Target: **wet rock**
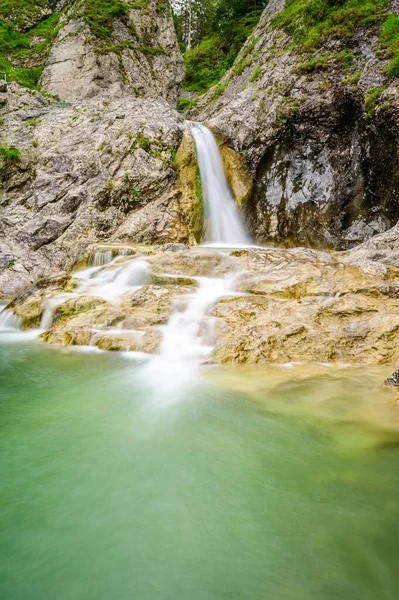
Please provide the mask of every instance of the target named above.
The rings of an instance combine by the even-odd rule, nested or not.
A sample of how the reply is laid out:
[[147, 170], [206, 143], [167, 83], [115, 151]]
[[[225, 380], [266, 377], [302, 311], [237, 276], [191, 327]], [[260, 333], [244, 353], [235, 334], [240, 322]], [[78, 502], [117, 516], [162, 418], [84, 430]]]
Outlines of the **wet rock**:
[[[144, 286], [122, 294], [111, 302], [85, 293], [64, 299], [54, 312], [52, 328], [41, 337], [50, 344], [95, 345], [102, 349], [153, 353], [158, 352], [162, 341], [162, 327], [176, 311], [184, 311], [195, 289], [198, 277], [231, 277], [236, 294], [219, 300], [209, 311], [212, 327], [206, 317], [199, 325], [204, 342], [215, 350], [208, 360], [218, 363], [275, 363], [306, 362], [388, 364], [399, 362], [399, 273], [392, 272], [390, 276], [366, 273], [357, 266], [342, 260], [347, 256], [301, 248], [293, 249], [264, 248], [221, 251], [198, 248], [175, 252], [164, 252], [157, 248], [135, 247], [133, 256], [126, 256], [101, 268], [101, 273], [114, 270], [144, 255], [149, 267], [149, 274]], [[36, 326], [48, 301], [60, 294], [60, 288], [48, 282], [47, 288], [42, 282], [12, 306], [26, 327]]]
[[[220, 134], [244, 158], [254, 183], [250, 199], [246, 204], [246, 220], [251, 233], [258, 243], [292, 246], [304, 245], [345, 250], [365, 241], [395, 225], [399, 218], [397, 195], [399, 184], [399, 170], [397, 160], [399, 132], [399, 98], [396, 78], [389, 79], [386, 72], [388, 63], [379, 44], [381, 22], [371, 22], [357, 31], [350, 39], [328, 38], [315, 52], [303, 52], [299, 46], [293, 46], [291, 36], [274, 24], [273, 18], [286, 7], [283, 0], [270, 0], [257, 26], [240, 52], [235, 62], [219, 83], [198, 100], [189, 118], [203, 121]], [[351, 65], [345, 70], [337, 57], [341, 52], [349, 54], [350, 49]], [[379, 88], [382, 93], [374, 109], [370, 111], [370, 97]], [[397, 1], [388, 7], [395, 14], [399, 14]]]
[[383, 386], [386, 387], [395, 388], [399, 388], [399, 369], [397, 369], [392, 375], [385, 380]]
[[[8, 145], [17, 147], [21, 154], [22, 161], [8, 176], [7, 185], [0, 190], [0, 255], [13, 257], [13, 268], [0, 269], [0, 297], [12, 297], [20, 288], [54, 272], [71, 268], [85, 253], [88, 246], [97, 243], [115, 241], [158, 244], [173, 241], [177, 243], [195, 241], [186, 216], [190, 207], [182, 205], [180, 192], [172, 191], [178, 176], [172, 157], [181, 141], [181, 116], [164, 101], [144, 99], [114, 99], [105, 104], [101, 98], [88, 99], [85, 104], [61, 105], [12, 83], [7, 92], [7, 110], [1, 113], [3, 135]], [[25, 127], [32, 119], [34, 124]]]

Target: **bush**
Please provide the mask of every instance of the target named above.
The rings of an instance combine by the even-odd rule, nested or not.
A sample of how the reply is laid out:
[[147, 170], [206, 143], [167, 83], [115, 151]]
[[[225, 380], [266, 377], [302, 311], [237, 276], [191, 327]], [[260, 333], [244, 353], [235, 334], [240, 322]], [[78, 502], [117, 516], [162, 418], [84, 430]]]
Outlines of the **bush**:
[[283, 29], [293, 38], [293, 46], [298, 46], [305, 51], [313, 51], [319, 48], [322, 42], [329, 37], [342, 38], [348, 38], [354, 35], [359, 28], [370, 23], [379, 22], [386, 14], [386, 8], [389, 4], [389, 0], [294, 0], [290, 0], [283, 11], [274, 17], [272, 24]]

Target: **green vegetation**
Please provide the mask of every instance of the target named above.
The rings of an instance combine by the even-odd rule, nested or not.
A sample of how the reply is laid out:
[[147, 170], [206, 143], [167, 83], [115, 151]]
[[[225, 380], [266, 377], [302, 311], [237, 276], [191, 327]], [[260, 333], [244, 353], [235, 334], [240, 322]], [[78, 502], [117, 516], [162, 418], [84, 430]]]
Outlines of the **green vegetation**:
[[382, 57], [391, 59], [388, 69], [388, 75], [391, 77], [399, 77], [399, 16], [392, 14], [390, 14], [384, 24], [382, 30], [380, 40], [381, 46], [385, 51]]
[[219, 84], [215, 89], [214, 93], [213, 93], [211, 101], [214, 102], [221, 96], [227, 87], [228, 83], [229, 82], [224, 82], [223, 84]]
[[112, 39], [113, 29], [113, 23], [114, 19], [122, 19], [127, 16], [129, 10], [129, 6], [120, 0], [85, 0], [81, 5], [83, 8], [82, 15], [93, 35], [101, 39], [106, 40]]
[[137, 146], [147, 152], [149, 152], [151, 147], [151, 140], [147, 137], [143, 136], [142, 134], [138, 134], [135, 141], [134, 146], [134, 147], [138, 147]]
[[190, 110], [196, 103], [196, 101], [189, 100], [188, 98], [182, 97], [181, 97], [178, 102], [177, 109], [180, 110]]
[[[60, 28], [58, 24], [62, 12], [58, 12], [53, 14], [46, 19], [40, 22], [26, 33], [21, 33], [16, 30], [15, 27], [0, 20], [0, 70], [5, 72], [9, 81], [15, 81], [25, 87], [33, 89], [37, 89], [38, 85], [38, 81], [44, 68], [43, 64], [45, 55], [50, 43], [57, 34]], [[31, 48], [31, 42], [33, 38], [37, 38], [42, 40]], [[2, 6], [1, 13], [3, 15], [4, 11]]]
[[354, 35], [359, 27], [382, 20], [386, 15], [386, 10], [389, 0], [331, 0], [287, 0], [285, 10], [275, 16], [272, 22], [274, 26], [281, 28], [293, 38], [293, 47], [297, 46], [304, 51], [312, 52], [318, 49], [327, 38], [348, 38]]
[[369, 90], [368, 93], [365, 104], [366, 114], [368, 118], [373, 118], [375, 115], [376, 108], [383, 92], [385, 88], [383, 87], [374, 87]]
[[9, 164], [18, 163], [21, 161], [21, 154], [19, 150], [13, 146], [7, 146], [3, 145], [1, 146], [0, 147], [0, 156], [6, 164], [11, 165]]
[[335, 54], [335, 59], [341, 62], [343, 70], [346, 71], [349, 69], [353, 61], [353, 55], [351, 51], [347, 50], [342, 51]]
[[297, 68], [298, 72], [303, 73], [313, 73], [313, 72], [325, 69], [328, 67], [330, 57], [328, 54], [324, 54], [324, 55], [310, 59], [309, 61], [300, 63]]
[[[186, 66], [186, 77], [182, 85], [184, 89], [197, 92], [201, 94], [219, 82], [228, 69], [232, 66], [239, 52], [257, 24], [265, 3], [261, 1], [245, 0], [240, 1], [236, 0], [219, 0], [216, 4], [215, 11], [203, 31], [204, 35], [200, 37], [196, 47], [188, 49], [184, 55]], [[182, 30], [181, 23], [175, 19], [178, 35]], [[181, 44], [184, 50], [184, 40], [180, 39]], [[247, 54], [252, 50], [253, 46], [248, 49]]]
[[342, 80], [344, 84], [349, 83], [353, 85], [357, 85], [360, 79], [361, 75], [360, 71], [356, 71], [356, 72]]
[[251, 83], [254, 82], [260, 77], [262, 69], [261, 70], [261, 66], [258, 66], [252, 74], [250, 78], [250, 81]]
[[13, 146], [8, 146], [2, 145], [0, 148], [0, 182], [1, 184], [5, 183], [12, 173], [15, 167], [20, 163], [21, 159], [21, 154], [19, 150]]
[[2, 0], [0, 7], [0, 20], [5, 21], [12, 20], [13, 23], [16, 29], [20, 29], [26, 27], [26, 25], [40, 19], [42, 10], [48, 9], [49, 5], [48, 0]]

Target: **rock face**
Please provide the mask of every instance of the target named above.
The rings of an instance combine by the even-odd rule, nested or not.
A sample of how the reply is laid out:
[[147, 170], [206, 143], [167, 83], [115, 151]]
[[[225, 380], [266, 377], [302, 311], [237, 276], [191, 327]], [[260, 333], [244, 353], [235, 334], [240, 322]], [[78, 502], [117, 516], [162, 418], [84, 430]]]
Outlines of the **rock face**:
[[[13, 160], [0, 157], [0, 297], [9, 297], [20, 288], [51, 272], [70, 269], [90, 243], [112, 238], [139, 242], [145, 240], [149, 243], [184, 242], [195, 241], [180, 209], [181, 195], [169, 193], [177, 178], [174, 156], [182, 137], [180, 116], [164, 100], [126, 99], [106, 103], [99, 98], [72, 106], [55, 102], [12, 83], [8, 87], [5, 104], [0, 114], [3, 119], [0, 138], [20, 151], [20, 158]], [[136, 215], [136, 227], [127, 226], [132, 214]]]
[[[151, 354], [158, 352], [162, 338], [160, 326], [165, 324], [173, 312], [184, 310], [190, 301], [200, 277], [222, 278], [233, 276], [235, 295], [218, 300], [198, 325], [199, 337], [203, 336], [206, 345], [214, 345], [213, 360], [219, 363], [267, 363], [312, 362], [377, 364], [396, 364], [399, 358], [399, 268], [391, 267], [383, 274], [371, 274], [360, 267], [343, 261], [340, 255], [301, 248], [291, 249], [256, 249], [224, 251], [167, 247], [129, 247], [130, 256], [126, 256], [126, 248], [120, 248], [121, 257], [93, 272], [73, 273], [71, 279], [58, 278], [30, 289], [18, 297], [9, 307], [20, 318], [22, 329], [37, 327], [47, 306], [55, 309], [42, 338], [46, 343], [66, 345], [93, 345], [105, 350], [134, 350]], [[208, 317], [212, 317], [212, 327], [207, 327]]]
[[[331, 39], [311, 55], [288, 50], [292, 40], [272, 19], [284, 8], [284, 0], [270, 0], [257, 28], [242, 50], [235, 63], [217, 87], [211, 89], [199, 103], [193, 115], [198, 120], [206, 121], [243, 153], [254, 177], [254, 190], [247, 206], [247, 222], [258, 242], [343, 249], [350, 248], [392, 227], [399, 220], [399, 95], [397, 78], [388, 79], [386, 72], [388, 61], [378, 56], [381, 22], [362, 27], [350, 40]], [[390, 11], [399, 15], [398, 2], [391, 2]]]
[[13, 25], [17, 31], [24, 32], [28, 30], [41, 21], [53, 13], [61, 10], [67, 5], [69, 0], [39, 0], [32, 2], [22, 0], [14, 3], [14, 7], [11, 3], [6, 3], [0, 7], [0, 19]]
[[[132, 0], [116, 1], [116, 6], [120, 13], [105, 25], [101, 19], [93, 24], [93, 17], [89, 10], [97, 11], [92, 0], [77, 0], [62, 20], [63, 25], [53, 45], [40, 82], [42, 87], [50, 93], [58, 96], [63, 100], [74, 102], [100, 96], [104, 99], [118, 99], [124, 96], [162, 98], [175, 105], [178, 97], [179, 85], [185, 74], [184, 64], [178, 46], [169, 5], [161, 0], [153, 0], [143, 3]], [[101, 2], [98, 11], [106, 9]]]

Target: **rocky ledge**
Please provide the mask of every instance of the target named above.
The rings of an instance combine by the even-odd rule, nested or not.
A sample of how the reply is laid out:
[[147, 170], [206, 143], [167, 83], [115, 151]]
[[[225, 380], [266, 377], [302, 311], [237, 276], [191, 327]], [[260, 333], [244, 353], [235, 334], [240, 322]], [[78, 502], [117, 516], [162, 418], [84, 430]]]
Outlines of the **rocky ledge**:
[[[72, 274], [41, 282], [23, 291], [8, 305], [24, 330], [36, 328], [42, 323], [41, 338], [45, 343], [63, 345], [91, 345], [106, 350], [119, 350], [158, 353], [162, 340], [162, 329], [174, 311], [184, 311], [203, 277], [213, 278], [215, 284], [223, 278], [230, 278], [232, 292], [217, 301], [198, 325], [202, 344], [213, 349], [207, 360], [219, 363], [269, 363], [314, 362], [377, 364], [396, 364], [399, 360], [399, 267], [386, 265], [381, 269], [371, 269], [369, 260], [352, 264], [351, 256], [300, 248], [290, 249], [260, 248], [219, 251], [202, 247], [191, 248], [180, 245], [152, 246], [127, 246], [94, 247]], [[105, 257], [110, 263], [98, 266]]]

